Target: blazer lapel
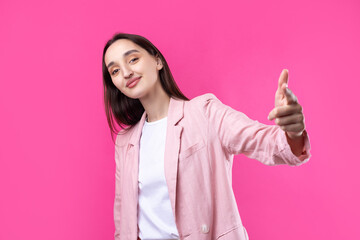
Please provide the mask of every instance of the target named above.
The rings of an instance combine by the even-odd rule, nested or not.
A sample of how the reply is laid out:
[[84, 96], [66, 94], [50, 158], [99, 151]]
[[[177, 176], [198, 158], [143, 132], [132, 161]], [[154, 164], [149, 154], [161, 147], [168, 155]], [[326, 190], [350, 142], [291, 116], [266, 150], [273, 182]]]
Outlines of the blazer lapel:
[[145, 121], [146, 113], [145, 110], [139, 122], [134, 126], [134, 130], [129, 140], [127, 151], [125, 159], [125, 169], [124, 173], [125, 175], [125, 179], [129, 181], [129, 184], [124, 185], [123, 187], [128, 190], [123, 193], [127, 194], [129, 200], [126, 207], [123, 211], [126, 211], [125, 215], [127, 217], [127, 221], [124, 222], [127, 226], [129, 233], [135, 234], [129, 239], [136, 239], [138, 232], [137, 220], [138, 202], [138, 180], [139, 160], [140, 140], [142, 129]]
[[[173, 211], [174, 217], [175, 215], [176, 189], [178, 165], [178, 158], [180, 146], [181, 135], [183, 127], [176, 124], [183, 118], [184, 100], [178, 100], [170, 97], [170, 104], [169, 102], [167, 125], [164, 159], [165, 178], [168, 186], [169, 196]], [[131, 182], [128, 187], [131, 188], [128, 193], [132, 195], [132, 202], [131, 206], [128, 206], [129, 220], [129, 225], [133, 228], [137, 227], [137, 214], [138, 192], [139, 157], [140, 144], [140, 140], [143, 126], [145, 122], [146, 113], [145, 110], [139, 122], [134, 126], [134, 130], [129, 140], [128, 149], [126, 156], [126, 166], [128, 166], [128, 175]]]
[[176, 220], [176, 213], [175, 209], [176, 205], [176, 190], [177, 184], [178, 162], [178, 157], [179, 153], [181, 136], [183, 127], [176, 124], [183, 118], [183, 113], [184, 101], [171, 98], [169, 107], [168, 112], [168, 118], [165, 147], [164, 160], [165, 176], [168, 187], [170, 201], [172, 206], [173, 213]]

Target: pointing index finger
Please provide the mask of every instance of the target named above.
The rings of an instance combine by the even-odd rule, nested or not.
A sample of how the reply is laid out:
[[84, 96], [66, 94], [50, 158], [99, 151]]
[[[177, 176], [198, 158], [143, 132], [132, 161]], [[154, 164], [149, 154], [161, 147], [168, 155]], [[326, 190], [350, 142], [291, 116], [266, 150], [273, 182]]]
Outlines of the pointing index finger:
[[278, 89], [281, 89], [282, 86], [285, 82], [287, 85], [288, 81], [288, 71], [287, 69], [283, 69], [280, 75], [278, 83]]

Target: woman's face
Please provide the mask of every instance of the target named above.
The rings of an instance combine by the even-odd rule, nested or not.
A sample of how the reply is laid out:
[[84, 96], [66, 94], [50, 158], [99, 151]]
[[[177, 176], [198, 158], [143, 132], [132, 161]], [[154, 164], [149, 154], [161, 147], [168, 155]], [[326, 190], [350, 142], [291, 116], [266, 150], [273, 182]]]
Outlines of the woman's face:
[[160, 58], [156, 58], [148, 53], [147, 51], [131, 41], [127, 39], [120, 39], [110, 45], [105, 54], [104, 60], [113, 83], [123, 94], [130, 98], [137, 99], [144, 98], [151, 92], [156, 90], [155, 88], [162, 87], [159, 83], [159, 70], [163, 67]]

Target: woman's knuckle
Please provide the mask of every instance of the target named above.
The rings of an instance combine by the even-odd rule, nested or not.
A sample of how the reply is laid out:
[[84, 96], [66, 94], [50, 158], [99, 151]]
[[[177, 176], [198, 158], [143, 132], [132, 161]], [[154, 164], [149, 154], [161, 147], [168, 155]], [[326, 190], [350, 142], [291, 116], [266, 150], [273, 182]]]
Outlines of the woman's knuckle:
[[298, 118], [299, 120], [299, 122], [303, 122], [304, 118], [302, 114], [300, 114]]

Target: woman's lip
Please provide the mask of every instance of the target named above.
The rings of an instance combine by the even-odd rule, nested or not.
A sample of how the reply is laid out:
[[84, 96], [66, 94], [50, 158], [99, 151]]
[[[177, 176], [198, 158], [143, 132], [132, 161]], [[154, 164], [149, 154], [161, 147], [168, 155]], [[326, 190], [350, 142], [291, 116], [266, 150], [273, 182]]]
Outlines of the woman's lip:
[[142, 77], [139, 77], [132, 79], [127, 82], [126, 86], [129, 87], [130, 84], [140, 79]]

